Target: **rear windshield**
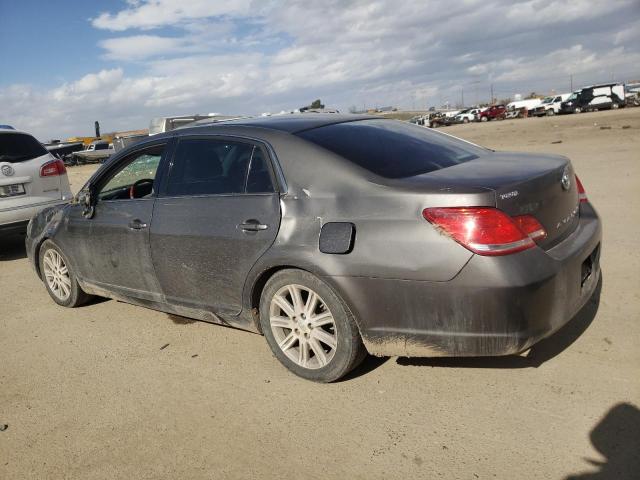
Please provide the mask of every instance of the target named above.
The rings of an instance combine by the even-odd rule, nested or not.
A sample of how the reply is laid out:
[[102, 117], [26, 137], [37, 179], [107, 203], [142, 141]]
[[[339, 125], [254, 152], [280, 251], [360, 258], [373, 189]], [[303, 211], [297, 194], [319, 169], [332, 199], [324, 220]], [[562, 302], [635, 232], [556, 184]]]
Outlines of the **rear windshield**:
[[14, 163], [29, 160], [47, 154], [47, 150], [33, 137], [29, 135], [16, 133], [9, 134], [0, 134], [0, 162], [5, 162]]
[[377, 175], [388, 178], [405, 178], [430, 172], [469, 161], [476, 158], [486, 150], [458, 139], [434, 132], [429, 129], [405, 122], [381, 119], [372, 119], [334, 124], [299, 132], [298, 136], [331, 151]]

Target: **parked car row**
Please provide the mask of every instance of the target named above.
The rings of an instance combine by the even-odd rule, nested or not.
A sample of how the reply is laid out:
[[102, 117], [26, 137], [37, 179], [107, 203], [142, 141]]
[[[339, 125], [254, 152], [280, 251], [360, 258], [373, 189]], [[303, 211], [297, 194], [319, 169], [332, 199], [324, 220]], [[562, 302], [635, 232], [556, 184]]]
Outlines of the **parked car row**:
[[571, 93], [566, 93], [549, 96], [541, 99], [537, 98], [514, 101], [506, 105], [498, 104], [485, 107], [477, 107], [454, 111], [440, 112], [430, 112], [422, 116], [416, 116], [409, 120], [412, 123], [432, 128], [476, 121], [483, 122], [508, 118], [521, 118], [531, 116], [537, 117], [621, 108], [627, 106], [640, 106], [640, 84], [623, 85], [618, 83], [609, 83], [584, 87]]

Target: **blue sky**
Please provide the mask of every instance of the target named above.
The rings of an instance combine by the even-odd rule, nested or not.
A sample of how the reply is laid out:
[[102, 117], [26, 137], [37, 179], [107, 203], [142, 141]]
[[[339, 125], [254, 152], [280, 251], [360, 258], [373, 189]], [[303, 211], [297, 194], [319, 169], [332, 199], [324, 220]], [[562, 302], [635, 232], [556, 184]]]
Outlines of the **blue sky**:
[[93, 120], [100, 120], [105, 131], [146, 127], [153, 116], [193, 113], [257, 114], [297, 108], [319, 97], [329, 106], [342, 109], [389, 105], [407, 108], [460, 102], [463, 95], [467, 104], [488, 100], [491, 84], [500, 99], [519, 93], [568, 91], [572, 75], [575, 86], [609, 80], [624, 81], [640, 78], [640, 8], [638, 0], [597, 1], [585, 0], [403, 0], [328, 0], [313, 2], [306, 0], [224, 0], [16, 1], [0, 0], [0, 61], [3, 67], [0, 79], [0, 123], [10, 123], [36, 134], [40, 139], [91, 133]]
[[[108, 67], [111, 62], [102, 60], [100, 50], [97, 46], [98, 41], [109, 36], [107, 32], [95, 29], [87, 19], [96, 15], [96, 2], [76, 0], [50, 1], [43, 0], [0, 0], [0, 42], [3, 46], [1, 54], [2, 63], [11, 65], [15, 68], [4, 69], [0, 78], [0, 86], [15, 83], [28, 83], [45, 87], [72, 80], [90, 71]], [[115, 9], [122, 6], [122, 2], [114, 1], [101, 4], [104, 9]]]

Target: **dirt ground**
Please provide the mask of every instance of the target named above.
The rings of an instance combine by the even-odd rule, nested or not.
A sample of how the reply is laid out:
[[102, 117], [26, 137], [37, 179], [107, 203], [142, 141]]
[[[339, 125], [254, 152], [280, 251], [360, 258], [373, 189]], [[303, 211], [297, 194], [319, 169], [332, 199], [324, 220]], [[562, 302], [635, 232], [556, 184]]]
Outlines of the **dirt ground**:
[[[604, 278], [599, 305], [595, 299], [564, 329], [523, 356], [488, 359], [370, 359], [345, 381], [324, 386], [296, 378], [276, 362], [262, 337], [237, 330], [170, 317], [165, 314], [113, 301], [104, 301], [71, 311], [54, 305], [28, 265], [20, 237], [0, 241], [0, 425], [9, 425], [0, 435], [0, 479], [35, 478], [126, 479], [318, 478], [381, 479], [395, 478], [518, 479], [637, 479], [640, 467], [640, 108], [609, 112], [453, 126], [442, 130], [492, 148], [568, 154], [605, 223], [602, 264]], [[74, 191], [80, 188], [94, 166], [70, 168]]]

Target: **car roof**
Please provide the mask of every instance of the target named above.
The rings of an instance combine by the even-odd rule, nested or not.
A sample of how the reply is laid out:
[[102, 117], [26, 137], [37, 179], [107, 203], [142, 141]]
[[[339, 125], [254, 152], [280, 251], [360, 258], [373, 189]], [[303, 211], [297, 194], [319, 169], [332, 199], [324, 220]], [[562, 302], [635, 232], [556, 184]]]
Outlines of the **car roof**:
[[33, 136], [33, 135], [27, 132], [22, 131], [14, 129], [6, 129], [0, 128], [0, 134], [21, 134], [26, 135]]
[[341, 123], [371, 119], [382, 119], [383, 117], [375, 116], [348, 114], [297, 113], [283, 115], [259, 117], [241, 118], [185, 128], [179, 130], [192, 132], [197, 129], [218, 129], [222, 127], [234, 126], [255, 127], [259, 128], [277, 130], [289, 133], [295, 133], [324, 126]]

